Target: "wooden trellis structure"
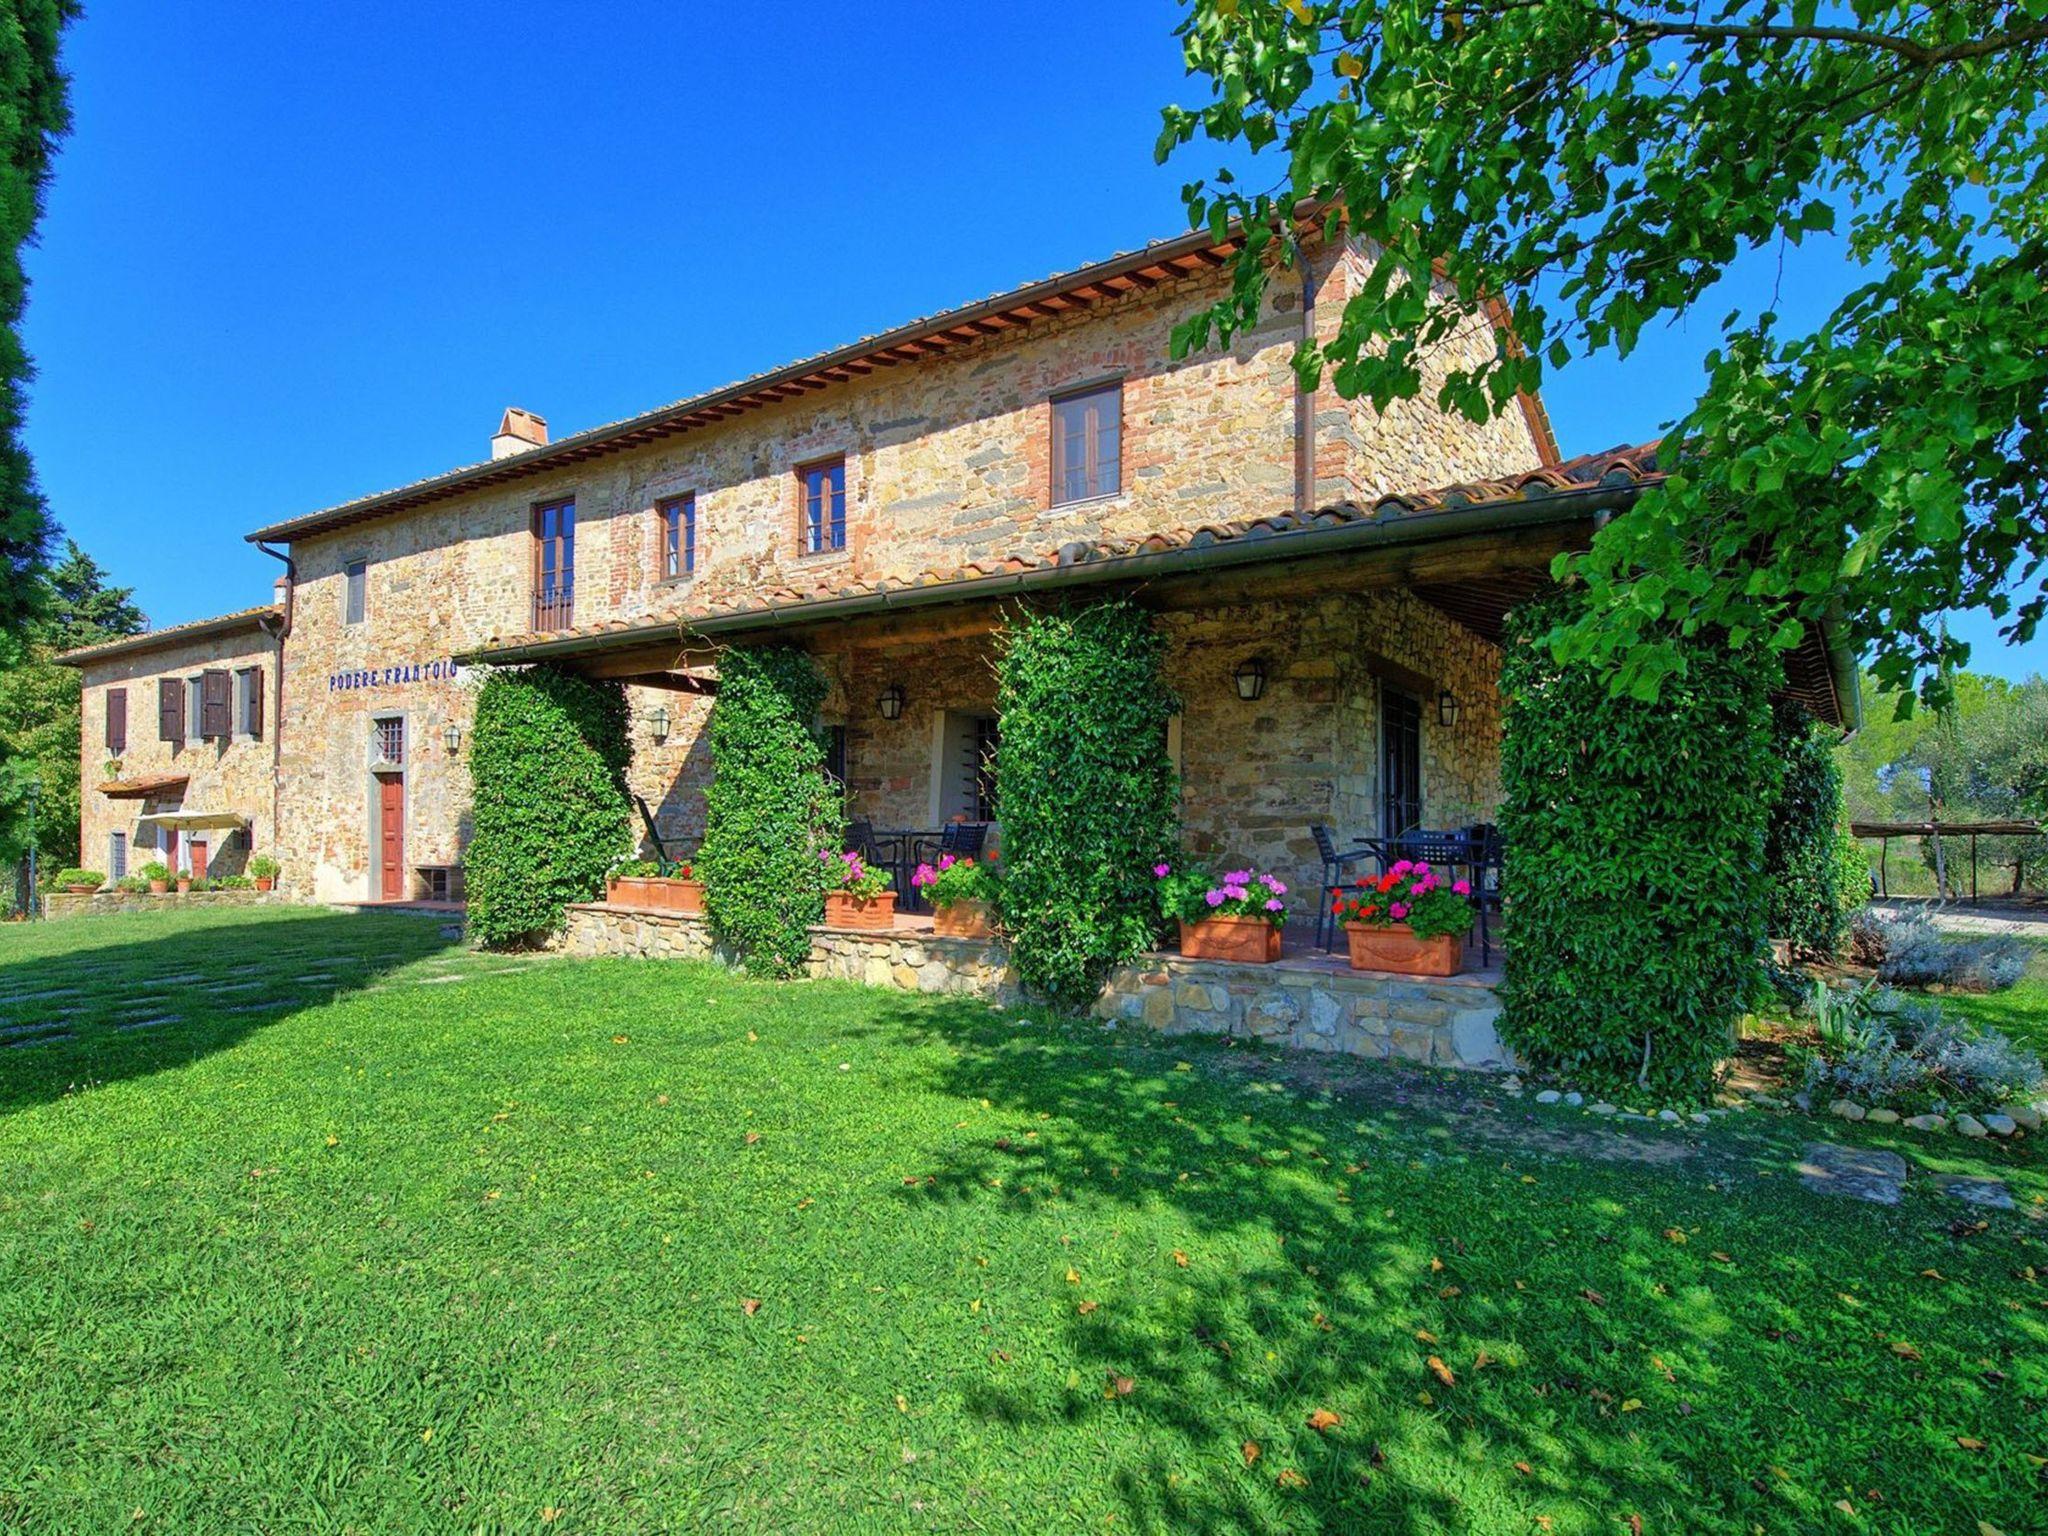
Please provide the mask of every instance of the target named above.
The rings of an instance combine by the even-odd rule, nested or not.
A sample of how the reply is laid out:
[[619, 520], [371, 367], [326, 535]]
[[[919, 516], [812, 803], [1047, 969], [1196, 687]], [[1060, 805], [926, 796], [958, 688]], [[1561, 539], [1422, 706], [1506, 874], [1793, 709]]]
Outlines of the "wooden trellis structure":
[[1931, 838], [1937, 841], [1946, 836], [1968, 837], [1970, 849], [1970, 901], [1978, 901], [1978, 839], [1983, 836], [2031, 837], [2043, 835], [2043, 825], [2030, 819], [1975, 822], [1850, 822], [1851, 835], [1860, 838], [1877, 838], [1880, 843], [1879, 895], [1888, 895], [1887, 868], [1889, 841], [1895, 837]]

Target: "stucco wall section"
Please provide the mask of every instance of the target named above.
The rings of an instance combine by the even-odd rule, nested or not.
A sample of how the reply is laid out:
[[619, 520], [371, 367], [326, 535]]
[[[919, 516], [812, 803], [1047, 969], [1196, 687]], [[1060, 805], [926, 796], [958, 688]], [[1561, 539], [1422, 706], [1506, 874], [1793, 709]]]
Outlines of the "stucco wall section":
[[[143, 812], [184, 810], [233, 811], [249, 819], [248, 832], [232, 838], [221, 828], [196, 833], [208, 843], [212, 873], [241, 873], [253, 840], [256, 851], [278, 852], [272, 815], [275, 649], [270, 637], [252, 630], [91, 662], [82, 669], [81, 794], [80, 848], [84, 867], [107, 871], [111, 833], [119, 830], [129, 837], [129, 872], [160, 856], [154, 845], [141, 842]], [[159, 740], [159, 684], [166, 679], [184, 680], [207, 669], [237, 670], [259, 668], [264, 692], [264, 736], [256, 740], [242, 733], [239, 706], [230, 692], [236, 731], [225, 741], [198, 741], [188, 711], [186, 740], [174, 744]], [[129, 780], [173, 774], [188, 775], [185, 789], [143, 800], [107, 797], [98, 787], [112, 779]], [[106, 748], [107, 693], [117, 686], [127, 690], [127, 745], [116, 761]]]

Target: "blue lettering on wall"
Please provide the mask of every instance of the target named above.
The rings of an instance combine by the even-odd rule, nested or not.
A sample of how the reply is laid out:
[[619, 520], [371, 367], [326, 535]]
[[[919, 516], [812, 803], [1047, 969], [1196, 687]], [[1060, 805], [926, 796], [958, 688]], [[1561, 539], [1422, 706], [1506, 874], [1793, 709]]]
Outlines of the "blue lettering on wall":
[[452, 682], [460, 680], [461, 668], [451, 657], [425, 662], [411, 662], [387, 665], [379, 669], [363, 669], [338, 672], [329, 676], [329, 692], [409, 685], [424, 682]]

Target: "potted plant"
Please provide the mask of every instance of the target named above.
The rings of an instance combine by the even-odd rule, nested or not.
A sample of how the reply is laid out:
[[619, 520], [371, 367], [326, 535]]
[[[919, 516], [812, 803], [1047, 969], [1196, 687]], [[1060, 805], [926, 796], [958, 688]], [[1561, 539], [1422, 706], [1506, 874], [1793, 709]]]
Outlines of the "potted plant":
[[254, 888], [259, 892], [270, 892], [280, 871], [278, 860], [268, 855], [257, 855], [248, 861], [248, 874], [254, 882]]
[[105, 876], [99, 872], [75, 868], [69, 868], [58, 871], [54, 883], [71, 894], [90, 894], [98, 890], [105, 882]]
[[170, 874], [168, 867], [162, 861], [152, 861], [142, 866], [138, 873], [139, 877], [147, 882], [147, 889], [150, 894], [157, 895], [165, 894], [168, 889]]
[[987, 854], [984, 861], [942, 853], [936, 865], [921, 862], [911, 880], [933, 906], [935, 932], [941, 936], [975, 939], [990, 937], [994, 930], [1001, 887], [993, 854]]
[[191, 892], [193, 881], [190, 872], [182, 869], [176, 873], [175, 881], [177, 892], [182, 895]]
[[1287, 886], [1274, 876], [1248, 868], [1230, 871], [1215, 880], [1201, 867], [1176, 868], [1166, 862], [1157, 866], [1163, 915], [1178, 925], [1180, 954], [1185, 958], [1266, 964], [1280, 959]]
[[893, 927], [897, 893], [887, 889], [891, 876], [885, 871], [869, 868], [857, 852], [820, 851], [819, 858], [827, 865], [824, 922], [827, 927], [863, 930], [886, 930]]
[[123, 877], [113, 883], [114, 890], [123, 894], [136, 895], [147, 894], [150, 889], [150, 882], [140, 874], [136, 874]]
[[1345, 928], [1353, 969], [1448, 977], [1461, 969], [1463, 941], [1476, 920], [1467, 880], [1446, 881], [1425, 862], [1396, 861], [1382, 877], [1359, 881], [1352, 893], [1335, 896], [1332, 911]]
[[651, 908], [655, 903], [650, 888], [651, 880], [658, 872], [658, 865], [651, 861], [631, 860], [622, 862], [613, 869], [607, 879], [607, 901], [612, 904]]

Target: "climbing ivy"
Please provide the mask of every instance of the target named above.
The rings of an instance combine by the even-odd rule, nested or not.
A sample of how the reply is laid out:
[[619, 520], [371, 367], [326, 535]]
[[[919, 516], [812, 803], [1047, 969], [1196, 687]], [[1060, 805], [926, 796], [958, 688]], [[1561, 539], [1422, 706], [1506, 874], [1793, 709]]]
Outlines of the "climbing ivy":
[[733, 648], [720, 654], [718, 700], [711, 713], [709, 730], [714, 776], [706, 798], [706, 832], [694, 864], [706, 887], [706, 912], [717, 936], [741, 952], [750, 969], [779, 976], [800, 972], [810, 951], [809, 927], [822, 917], [826, 867], [818, 854], [839, 848], [844, 815], [841, 793], [825, 772], [825, 755], [813, 726], [826, 686], [808, 656], [787, 647]]
[[1110, 969], [1148, 947], [1157, 935], [1156, 864], [1169, 857], [1177, 839], [1177, 782], [1166, 750], [1168, 721], [1179, 706], [1161, 678], [1162, 641], [1144, 611], [1120, 600], [1079, 610], [1014, 614], [999, 637], [998, 704], [1003, 729], [997, 764], [1006, 875], [1003, 903], [1014, 963], [1025, 986], [1066, 1004], [1082, 1005], [1095, 997]]
[[1505, 704], [1500, 823], [1506, 849], [1506, 1035], [1519, 1054], [1593, 1089], [1641, 1088], [1665, 1101], [1703, 1096], [1761, 968], [1770, 895], [1764, 829], [1783, 775], [1774, 747], [1769, 696], [1775, 665], [1754, 651], [1734, 651], [1720, 637], [1682, 639], [1688, 665], [1654, 704], [1612, 694], [1597, 669], [1559, 664], [1540, 638], [1575, 617], [1580, 598], [1552, 591], [1511, 615], [1502, 682]]
[[625, 770], [630, 759], [627, 706], [621, 684], [589, 680], [550, 666], [492, 672], [480, 686], [469, 755], [474, 831], [464, 859], [470, 936], [487, 946], [525, 942], [561, 927], [566, 903], [594, 899], [610, 866], [633, 846]]
[[1841, 855], [1840, 838], [1844, 818], [1842, 775], [1833, 750], [1834, 736], [1797, 703], [1781, 700], [1772, 713], [1776, 752], [1784, 766], [1783, 783], [1767, 828], [1765, 866], [1772, 880], [1768, 931], [1807, 955], [1823, 958], [1834, 955], [1844, 935], [1848, 910], [1862, 901], [1866, 891], [1842, 886], [1849, 869]]

